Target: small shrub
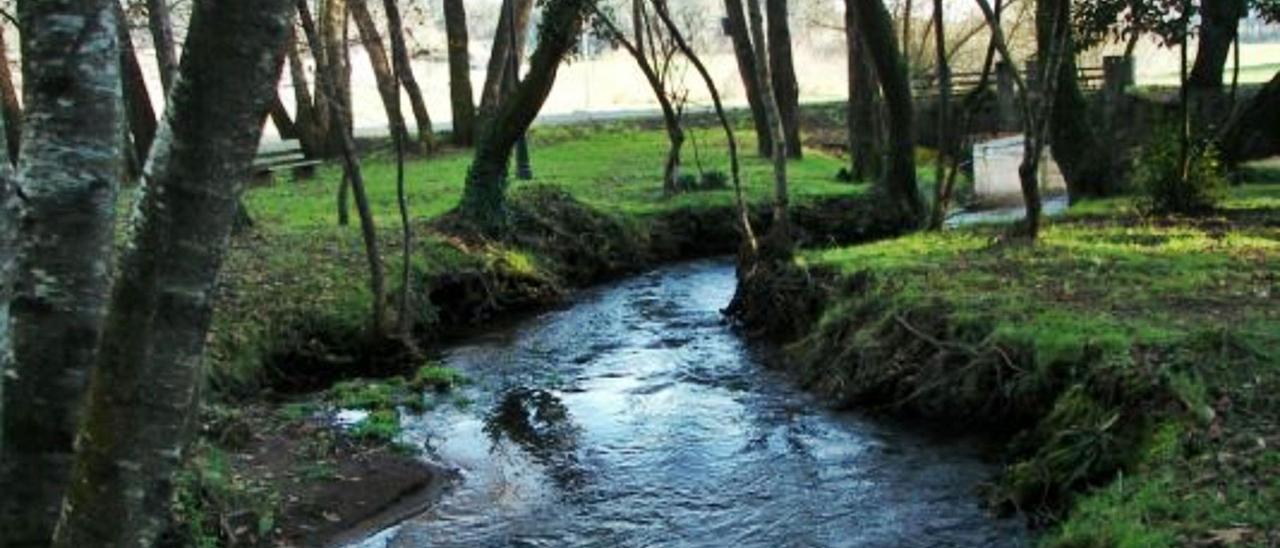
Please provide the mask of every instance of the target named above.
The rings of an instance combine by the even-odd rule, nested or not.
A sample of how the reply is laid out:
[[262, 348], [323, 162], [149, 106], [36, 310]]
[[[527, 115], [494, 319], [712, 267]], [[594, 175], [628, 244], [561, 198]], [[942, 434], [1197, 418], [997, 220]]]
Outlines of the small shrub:
[[698, 190], [698, 179], [696, 175], [687, 173], [679, 176], [677, 180], [677, 190], [680, 192], [693, 192]]
[[414, 388], [419, 390], [432, 389], [442, 392], [450, 390], [466, 382], [465, 377], [455, 369], [432, 363], [424, 366], [417, 371], [411, 383]]
[[703, 173], [701, 177], [700, 189], [704, 191], [722, 190], [729, 188], [729, 178], [727, 174], [720, 170], [711, 170]]
[[1159, 131], [1141, 150], [1133, 174], [1133, 184], [1141, 193], [1139, 205], [1144, 211], [1154, 214], [1203, 214], [1214, 210], [1225, 194], [1229, 182], [1223, 172], [1216, 149], [1208, 143], [1193, 145], [1189, 151], [1187, 173], [1184, 179], [1180, 156], [1180, 145], [1176, 131]]
[[369, 415], [354, 426], [351, 431], [352, 435], [359, 439], [383, 443], [393, 442], [399, 435], [401, 431], [399, 415], [394, 409], [380, 409], [369, 413]]

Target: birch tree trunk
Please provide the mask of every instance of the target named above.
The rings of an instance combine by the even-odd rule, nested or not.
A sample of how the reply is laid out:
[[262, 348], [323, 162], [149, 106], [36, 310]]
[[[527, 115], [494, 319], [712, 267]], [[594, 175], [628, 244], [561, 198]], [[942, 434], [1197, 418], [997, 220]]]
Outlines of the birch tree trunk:
[[435, 149], [435, 145], [433, 125], [420, 87], [412, 70], [412, 62], [405, 42], [402, 17], [395, 0], [382, 0], [388, 23], [388, 34], [391, 45], [393, 69], [393, 75], [408, 96], [417, 127], [418, 138], [421, 150], [428, 153]]
[[8, 47], [3, 33], [4, 27], [0, 24], [0, 115], [3, 115], [4, 130], [8, 159], [11, 164], [17, 164], [21, 141], [22, 119], [22, 107], [13, 80], [12, 72], [8, 62]]
[[761, 246], [761, 254], [770, 259], [788, 259], [793, 251], [789, 226], [786, 152], [789, 146], [784, 130], [777, 101], [773, 90], [770, 67], [770, 63], [764, 29], [764, 19], [760, 6], [760, 0], [746, 0], [757, 67], [756, 72], [774, 146], [772, 151], [774, 184], [773, 223]]
[[267, 112], [276, 90], [293, 10], [292, 0], [201, 0], [195, 4], [186, 46], [163, 127], [144, 179], [130, 244], [123, 258], [77, 442], [79, 447], [72, 481], [53, 544], [65, 548], [93, 546], [152, 546], [168, 522], [172, 474], [180, 467], [198, 406], [204, 346], [212, 308], [214, 283], [229, 239], [241, 189], [248, 177]]
[[148, 16], [148, 22], [153, 41], [163, 88], [166, 96], [172, 87], [172, 82], [177, 73], [178, 61], [172, 24], [168, 2], [170, 0], [147, 0]]
[[[403, 113], [398, 106], [400, 87], [392, 72], [387, 53], [375, 22], [364, 0], [349, 0], [350, 13], [355, 23], [373, 69], [377, 85], [390, 127], [395, 131], [407, 133]], [[408, 141], [407, 134], [402, 134], [395, 137]]]
[[881, 182], [903, 220], [914, 226], [923, 220], [924, 210], [916, 180], [914, 152], [913, 120], [914, 111], [906, 65], [900, 53], [895, 39], [891, 17], [882, 0], [852, 0], [862, 27], [863, 41], [874, 64], [887, 110], [888, 120], [887, 162]]
[[769, 61], [772, 86], [787, 144], [786, 156], [790, 158], [801, 159], [803, 155], [800, 127], [799, 89], [793, 60], [787, 0], [766, 0]]
[[7, 546], [48, 546], [71, 469], [74, 436], [86, 384], [106, 310], [110, 284], [116, 198], [123, 167], [123, 114], [116, 0], [25, 0], [19, 4], [27, 111], [22, 157], [17, 170], [17, 188], [21, 195], [15, 293], [10, 308], [14, 363], [4, 377], [3, 451], [0, 458], [0, 525]]
[[451, 104], [453, 118], [452, 141], [456, 146], [470, 146], [474, 143], [476, 119], [475, 102], [471, 78], [468, 29], [465, 9], [463, 0], [444, 0], [443, 5], [448, 46], [448, 54], [450, 78]]
[[756, 68], [756, 58], [752, 46], [744, 9], [741, 0], [725, 0], [727, 30], [733, 44], [740, 75], [747, 97], [757, 138], [757, 153], [762, 157], [771, 157], [773, 145], [766, 113], [757, 81]]

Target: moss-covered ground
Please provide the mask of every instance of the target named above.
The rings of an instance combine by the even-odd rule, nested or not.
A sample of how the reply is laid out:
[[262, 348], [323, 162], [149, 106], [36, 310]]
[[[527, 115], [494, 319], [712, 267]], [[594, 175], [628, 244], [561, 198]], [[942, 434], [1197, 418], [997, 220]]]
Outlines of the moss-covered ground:
[[1050, 546], [1170, 546], [1200, 544], [1274, 545], [1280, 541], [1280, 185], [1268, 183], [1276, 174], [1265, 167], [1245, 171], [1250, 182], [1234, 189], [1218, 213], [1207, 218], [1143, 218], [1128, 197], [1085, 203], [1050, 224], [1035, 246], [1004, 239], [1004, 228], [976, 226], [939, 233], [921, 233], [861, 246], [809, 251], [797, 259], [806, 267], [831, 274], [826, 309], [811, 332], [790, 348], [806, 381], [846, 403], [991, 428], [1009, 435], [1007, 471], [988, 494], [996, 504], [1021, 510], [1048, 527], [1041, 541]]

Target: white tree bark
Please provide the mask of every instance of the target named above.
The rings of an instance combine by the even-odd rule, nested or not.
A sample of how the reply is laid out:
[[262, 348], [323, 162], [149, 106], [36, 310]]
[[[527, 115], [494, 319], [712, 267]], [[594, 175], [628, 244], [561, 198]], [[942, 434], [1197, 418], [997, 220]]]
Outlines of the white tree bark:
[[168, 110], [143, 179], [129, 246], [122, 261], [80, 431], [74, 473], [53, 544], [60, 547], [110, 546], [117, 547], [151, 546], [163, 530], [169, 512], [171, 476], [181, 465], [197, 409], [205, 339], [210, 319], [214, 284], [231, 232], [237, 206], [279, 78], [292, 22], [293, 0], [202, 0], [195, 4], [189, 34]]
[[0, 457], [0, 530], [7, 546], [47, 546], [71, 466], [74, 435], [89, 369], [92, 365], [109, 294], [116, 198], [124, 163], [124, 124], [115, 0], [24, 0], [18, 4], [21, 27], [26, 116], [16, 180], [19, 203], [16, 284], [9, 312], [14, 362], [4, 375], [3, 453]]

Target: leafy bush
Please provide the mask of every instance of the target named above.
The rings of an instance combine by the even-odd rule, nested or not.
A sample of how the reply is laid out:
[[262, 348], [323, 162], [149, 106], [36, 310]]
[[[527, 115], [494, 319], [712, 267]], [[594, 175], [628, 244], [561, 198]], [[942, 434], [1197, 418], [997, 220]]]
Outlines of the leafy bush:
[[677, 190], [680, 192], [693, 192], [698, 190], [698, 180], [697, 175], [686, 173], [680, 175], [677, 180]]
[[727, 174], [720, 170], [711, 170], [703, 173], [701, 177], [701, 184], [700, 189], [704, 191], [719, 190], [725, 189], [729, 187], [729, 178]]
[[1194, 144], [1188, 152], [1188, 164], [1184, 178], [1177, 130], [1169, 131], [1157, 131], [1140, 152], [1133, 174], [1133, 186], [1141, 192], [1140, 207], [1146, 212], [1156, 214], [1201, 214], [1212, 211], [1224, 196], [1228, 183], [1222, 169], [1216, 149], [1210, 143]]

